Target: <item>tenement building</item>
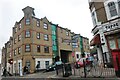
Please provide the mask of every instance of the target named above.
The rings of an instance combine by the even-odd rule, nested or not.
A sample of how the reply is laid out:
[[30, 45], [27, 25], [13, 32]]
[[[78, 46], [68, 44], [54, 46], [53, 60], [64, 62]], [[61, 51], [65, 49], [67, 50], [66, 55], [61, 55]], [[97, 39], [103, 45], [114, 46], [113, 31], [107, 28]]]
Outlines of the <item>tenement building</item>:
[[[16, 22], [13, 28], [13, 35], [12, 35], [7, 43], [5, 43], [5, 47], [3, 47], [2, 56], [2, 67], [6, 68], [10, 73], [15, 74], [15, 73], [21, 75], [22, 75], [24, 67], [28, 67], [28, 71], [31, 73], [33, 73], [36, 69], [36, 68], [40, 70], [42, 69], [46, 69], [46, 67], [54, 62], [61, 60], [64, 63], [71, 63], [74, 61], [79, 60], [75, 58], [78, 57], [76, 58], [81, 58], [81, 55], [83, 52], [87, 54], [85, 55], [89, 55], [90, 51], [89, 46], [89, 39], [80, 35], [80, 34], [76, 34], [72, 32], [69, 29], [65, 28], [62, 27], [57, 24], [54, 24], [51, 22], [45, 17], [40, 19], [35, 17], [34, 8], [28, 6], [23, 9], [22, 10], [24, 14], [24, 17], [18, 22]], [[77, 37], [75, 36], [77, 35]]]
[[[117, 65], [117, 63], [119, 61], [120, 61], [120, 34], [119, 36], [120, 32], [120, 0], [96, 0], [98, 1], [94, 0], [89, 0], [89, 7], [90, 9], [94, 27], [92, 30], [93, 35], [94, 33], [94, 37], [91, 41], [90, 45], [93, 46], [97, 47], [97, 52], [98, 58], [102, 63], [106, 64], [107, 65], [104, 65], [109, 67], [111, 65]], [[119, 60], [117, 61], [117, 57]]]

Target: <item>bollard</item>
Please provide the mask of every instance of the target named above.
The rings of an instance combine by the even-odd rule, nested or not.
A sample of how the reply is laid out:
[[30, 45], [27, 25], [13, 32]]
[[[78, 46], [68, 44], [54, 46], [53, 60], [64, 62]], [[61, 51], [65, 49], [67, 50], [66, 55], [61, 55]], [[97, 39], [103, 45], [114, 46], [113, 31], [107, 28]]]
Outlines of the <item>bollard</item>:
[[84, 78], [86, 78], [86, 65], [84, 59], [83, 59], [84, 71]]

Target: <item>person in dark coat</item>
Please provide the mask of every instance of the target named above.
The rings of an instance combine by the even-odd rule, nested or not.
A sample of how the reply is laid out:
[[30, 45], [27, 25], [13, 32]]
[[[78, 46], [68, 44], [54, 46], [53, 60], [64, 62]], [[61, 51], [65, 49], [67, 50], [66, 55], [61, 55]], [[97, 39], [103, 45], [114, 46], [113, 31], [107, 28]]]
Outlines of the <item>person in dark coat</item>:
[[25, 75], [28, 71], [28, 67], [26, 65], [24, 68], [24, 73]]

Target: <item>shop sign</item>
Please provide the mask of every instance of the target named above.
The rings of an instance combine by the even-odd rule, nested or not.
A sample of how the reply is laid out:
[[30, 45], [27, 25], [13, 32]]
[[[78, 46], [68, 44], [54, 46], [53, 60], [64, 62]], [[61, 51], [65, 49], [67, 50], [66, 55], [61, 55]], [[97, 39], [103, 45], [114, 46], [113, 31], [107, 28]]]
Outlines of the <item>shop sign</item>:
[[119, 26], [117, 22], [115, 23], [114, 23], [104, 26], [104, 31], [110, 31], [118, 28]]

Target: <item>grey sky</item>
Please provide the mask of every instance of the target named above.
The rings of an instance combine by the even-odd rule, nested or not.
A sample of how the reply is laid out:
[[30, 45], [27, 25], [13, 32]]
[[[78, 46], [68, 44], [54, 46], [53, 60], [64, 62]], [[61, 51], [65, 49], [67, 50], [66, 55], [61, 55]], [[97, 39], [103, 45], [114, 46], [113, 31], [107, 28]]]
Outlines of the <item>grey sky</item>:
[[92, 35], [91, 31], [93, 27], [91, 16], [88, 4], [88, 0], [0, 0], [0, 48], [2, 48], [5, 42], [6, 43], [8, 41], [10, 36], [12, 36], [12, 27], [14, 26], [15, 22], [20, 20], [24, 15], [22, 11], [22, 9], [26, 7], [26, 6], [30, 6], [34, 8], [36, 10], [34, 10], [36, 17], [40, 18], [47, 17], [49, 21], [51, 21], [56, 24], [59, 24], [59, 26], [70, 29], [73, 33], [74, 32], [78, 34], [81, 34], [82, 36], [87, 37], [91, 40], [92, 39]]

